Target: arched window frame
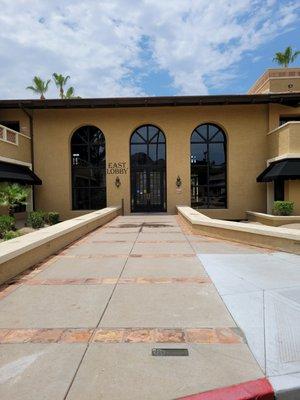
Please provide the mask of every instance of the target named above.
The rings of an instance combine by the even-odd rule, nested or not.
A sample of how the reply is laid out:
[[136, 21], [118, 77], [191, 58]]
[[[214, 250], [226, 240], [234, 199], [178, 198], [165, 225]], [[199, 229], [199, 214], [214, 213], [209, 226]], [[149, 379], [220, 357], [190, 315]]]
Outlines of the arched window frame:
[[[227, 208], [227, 137], [225, 132], [219, 125], [212, 123], [203, 123], [196, 127], [192, 132], [190, 141], [191, 155], [190, 164], [191, 162], [191, 205], [195, 208], [210, 209]], [[216, 186], [214, 187], [211, 178], [213, 175], [210, 170], [212, 169], [211, 160], [212, 146], [223, 144], [223, 155], [224, 159], [223, 168], [223, 182], [219, 183], [219, 189], [222, 194], [212, 196], [212, 189], [219, 190]], [[193, 150], [193, 144], [206, 146], [206, 165], [197, 164], [197, 151]], [[219, 197], [219, 204], [212, 200], [217, 197]], [[206, 181], [202, 185], [198, 182], [202, 180]], [[199, 195], [199, 193], [203, 192], [203, 196]], [[203, 174], [205, 170], [206, 176]]]
[[72, 177], [72, 210], [94, 210], [106, 207], [106, 142], [104, 133], [97, 127], [93, 125], [84, 125], [74, 131], [72, 135], [70, 144]]
[[[130, 149], [131, 194], [131, 212], [145, 211], [147, 212], [156, 211], [166, 211], [167, 207], [166, 178], [166, 136], [162, 129], [155, 125], [151, 124], [143, 124], [135, 129], [130, 137], [129, 145]], [[141, 149], [141, 155], [144, 154], [145, 158], [132, 157], [139, 152], [133, 151], [134, 145]], [[158, 194], [161, 202], [156, 202]], [[164, 153], [162, 159], [161, 156], [160, 152]], [[163, 160], [163, 162], [158, 163], [159, 160]], [[152, 187], [151, 181], [155, 183]], [[148, 206], [144, 204], [148, 201]], [[155, 155], [154, 160], [152, 155]], [[155, 149], [154, 153], [151, 152]]]

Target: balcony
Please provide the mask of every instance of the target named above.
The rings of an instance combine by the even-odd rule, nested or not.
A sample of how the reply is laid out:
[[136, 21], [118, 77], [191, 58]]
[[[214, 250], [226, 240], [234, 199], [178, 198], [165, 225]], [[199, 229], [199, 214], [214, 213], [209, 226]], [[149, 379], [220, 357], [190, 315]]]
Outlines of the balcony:
[[268, 150], [269, 148], [268, 157], [270, 159], [279, 158], [283, 158], [300, 157], [300, 121], [295, 121], [293, 122], [288, 122], [281, 126], [268, 133]]
[[0, 160], [6, 162], [22, 163], [26, 165], [31, 164], [31, 147], [30, 143], [31, 139], [30, 137], [20, 132], [18, 132], [5, 126], [0, 124]]
[[18, 142], [19, 132], [15, 131], [0, 124], [0, 140], [11, 144], [18, 145]]

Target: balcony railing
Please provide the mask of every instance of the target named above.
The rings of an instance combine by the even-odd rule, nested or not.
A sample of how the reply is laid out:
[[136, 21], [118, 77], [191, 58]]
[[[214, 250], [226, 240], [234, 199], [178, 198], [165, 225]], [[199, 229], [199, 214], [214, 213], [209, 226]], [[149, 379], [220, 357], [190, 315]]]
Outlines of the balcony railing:
[[27, 135], [23, 135], [22, 133], [16, 131], [5, 126], [0, 124], [0, 140], [17, 146], [19, 145], [19, 137], [20, 135], [26, 137], [27, 139], [31, 139]]
[[267, 138], [268, 136], [269, 158], [285, 157], [290, 156], [295, 156], [299, 157], [300, 151], [300, 121], [292, 121], [284, 124], [275, 129], [268, 133]]

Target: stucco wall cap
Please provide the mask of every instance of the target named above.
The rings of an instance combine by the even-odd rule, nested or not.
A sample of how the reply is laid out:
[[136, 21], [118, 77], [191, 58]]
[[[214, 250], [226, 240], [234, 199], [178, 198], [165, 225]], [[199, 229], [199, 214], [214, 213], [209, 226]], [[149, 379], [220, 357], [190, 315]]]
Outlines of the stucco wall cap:
[[264, 226], [260, 226], [258, 225], [254, 226], [247, 223], [236, 222], [226, 221], [215, 219], [209, 218], [198, 212], [199, 216], [195, 214], [195, 210], [189, 207], [177, 206], [177, 211], [181, 214], [189, 221], [194, 225], [199, 225], [217, 228], [239, 231], [248, 233], [253, 234], [285, 239], [290, 240], [296, 241], [300, 243], [300, 233], [295, 232], [295, 230], [287, 228], [283, 228]]
[[25, 235], [2, 243], [0, 243], [0, 264], [1, 264], [7, 261], [28, 251], [75, 230], [89, 223], [93, 222], [117, 212], [121, 209], [121, 206], [117, 206], [113, 207], [110, 207], [87, 214], [86, 215], [62, 222]]
[[296, 215], [287, 216], [283, 216], [268, 214], [257, 212], [250, 211], [246, 211], [246, 213], [247, 215], [260, 216], [266, 219], [281, 221], [296, 221], [300, 220], [300, 216]]

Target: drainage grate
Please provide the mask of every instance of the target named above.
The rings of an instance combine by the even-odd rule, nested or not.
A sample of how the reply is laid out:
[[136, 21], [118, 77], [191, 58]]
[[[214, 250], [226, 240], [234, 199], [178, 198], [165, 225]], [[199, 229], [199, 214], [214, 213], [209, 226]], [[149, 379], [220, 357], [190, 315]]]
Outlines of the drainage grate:
[[153, 348], [152, 351], [152, 356], [189, 356], [189, 354], [188, 349], [172, 348]]

